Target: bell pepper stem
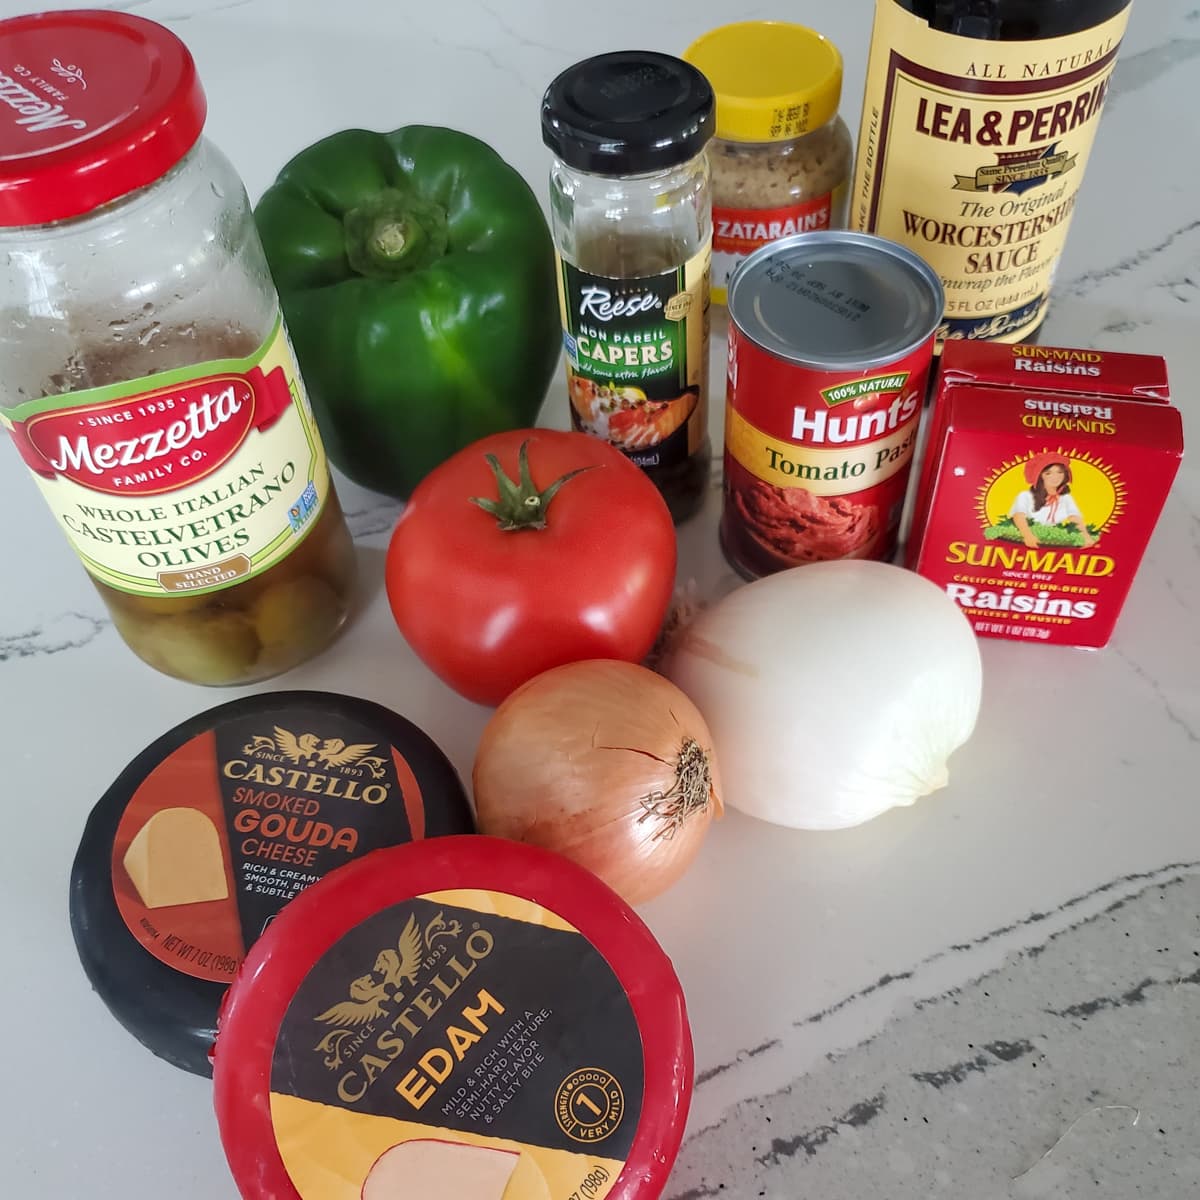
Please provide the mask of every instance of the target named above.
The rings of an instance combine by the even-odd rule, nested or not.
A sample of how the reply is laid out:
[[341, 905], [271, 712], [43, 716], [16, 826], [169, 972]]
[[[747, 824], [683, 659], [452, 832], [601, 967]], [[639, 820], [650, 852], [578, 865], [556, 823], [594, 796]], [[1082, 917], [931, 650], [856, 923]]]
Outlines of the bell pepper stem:
[[518, 480], [514, 481], [507, 475], [495, 454], [486, 454], [486, 460], [496, 480], [499, 498], [469, 497], [470, 501], [497, 519], [498, 528], [503, 531], [532, 530], [545, 529], [547, 522], [547, 510], [551, 500], [566, 482], [592, 468], [588, 466], [569, 471], [540, 492], [532, 479], [528, 461], [528, 440], [521, 444], [518, 455]]
[[346, 255], [351, 268], [364, 277], [391, 279], [426, 268], [446, 253], [448, 242], [447, 220], [444, 208], [414, 193], [385, 188], [345, 214], [343, 221]]
[[371, 239], [373, 248], [381, 255], [390, 260], [397, 258], [411, 243], [411, 239], [403, 223], [389, 219], [376, 226]]

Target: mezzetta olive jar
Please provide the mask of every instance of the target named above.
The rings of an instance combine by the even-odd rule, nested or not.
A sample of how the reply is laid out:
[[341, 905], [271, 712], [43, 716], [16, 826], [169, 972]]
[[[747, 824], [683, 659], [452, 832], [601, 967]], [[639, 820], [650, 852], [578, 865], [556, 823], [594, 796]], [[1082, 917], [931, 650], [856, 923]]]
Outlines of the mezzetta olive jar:
[[354, 554], [240, 180], [224, 157], [201, 136], [206, 104], [191, 56], [177, 37], [153, 22], [117, 12], [52, 13], [0, 22], [0, 418], [107, 606], [118, 631], [136, 655], [168, 675], [203, 684], [247, 683], [288, 669], [325, 647], [345, 620], [355, 572]]
[[709, 284], [712, 236], [709, 176], [704, 150], [715, 125], [712, 87], [694, 67], [671, 55], [631, 50], [596, 56], [565, 70], [547, 89], [541, 111], [543, 140], [555, 155], [550, 181], [552, 226], [558, 257], [558, 278], [572, 427], [608, 440], [642, 468], [661, 491], [676, 522], [696, 513], [703, 502], [711, 469], [708, 418]]
[[728, 282], [737, 265], [763, 245], [796, 234], [844, 226], [846, 215], [847, 190], [853, 163], [851, 133], [838, 114], [843, 74], [842, 55], [828, 38], [805, 26], [779, 21], [746, 21], [715, 28], [692, 43], [683, 56], [707, 77], [716, 94], [716, 131], [708, 150], [713, 196], [713, 300], [725, 304]]

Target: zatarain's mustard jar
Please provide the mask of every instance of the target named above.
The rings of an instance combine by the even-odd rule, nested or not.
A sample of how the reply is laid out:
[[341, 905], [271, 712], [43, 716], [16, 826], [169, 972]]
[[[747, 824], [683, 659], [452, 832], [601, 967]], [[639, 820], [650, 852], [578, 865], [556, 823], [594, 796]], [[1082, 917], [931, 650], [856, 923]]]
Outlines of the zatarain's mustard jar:
[[224, 156], [201, 135], [207, 105], [190, 53], [174, 34], [152, 22], [121, 13], [76, 10], [0, 21], [0, 419], [111, 612], [115, 626], [137, 655], [166, 674], [205, 684], [247, 683], [288, 669], [325, 647], [345, 620], [354, 573], [353, 546], [332, 487], [327, 461], [288, 339], [242, 183]]
[[706, 149], [712, 176], [713, 212], [713, 299], [724, 304], [730, 276], [740, 262], [764, 244], [796, 234], [844, 226], [853, 153], [850, 132], [838, 114], [843, 74], [842, 57], [832, 41], [802, 25], [776, 21], [747, 21], [716, 28], [694, 41], [683, 56], [708, 78], [716, 95], [716, 134]]

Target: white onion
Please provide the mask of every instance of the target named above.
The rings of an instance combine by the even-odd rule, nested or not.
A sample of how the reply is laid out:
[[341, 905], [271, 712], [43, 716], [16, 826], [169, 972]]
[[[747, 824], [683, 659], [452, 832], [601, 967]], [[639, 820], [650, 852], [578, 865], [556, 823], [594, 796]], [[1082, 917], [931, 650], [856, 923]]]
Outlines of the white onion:
[[910, 571], [883, 563], [844, 560], [800, 566], [759, 580], [728, 595], [689, 625], [667, 656], [663, 672], [693, 700], [709, 725], [724, 781], [724, 800], [746, 813], [778, 824], [807, 829], [838, 829], [860, 824], [895, 806], [909, 805], [948, 782], [947, 758], [972, 735], [981, 700], [981, 662], [975, 635], [957, 605], [934, 584]]

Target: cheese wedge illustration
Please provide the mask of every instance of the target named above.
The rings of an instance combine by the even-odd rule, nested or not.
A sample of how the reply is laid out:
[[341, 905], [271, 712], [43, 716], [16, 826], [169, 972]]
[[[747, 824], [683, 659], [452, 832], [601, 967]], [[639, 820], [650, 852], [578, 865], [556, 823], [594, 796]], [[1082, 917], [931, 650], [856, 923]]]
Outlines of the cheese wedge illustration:
[[123, 863], [143, 904], [151, 909], [175, 905], [226, 899], [228, 895], [226, 873], [217, 828], [203, 812], [187, 807], [173, 807], [156, 812], [138, 831], [124, 855]]
[[430, 1139], [416, 1139], [391, 1147], [380, 1156], [369, 1172], [362, 1188], [362, 1200], [429, 1200], [433, 1197], [452, 1197], [456, 1200], [501, 1200], [521, 1156], [516, 1152]]

